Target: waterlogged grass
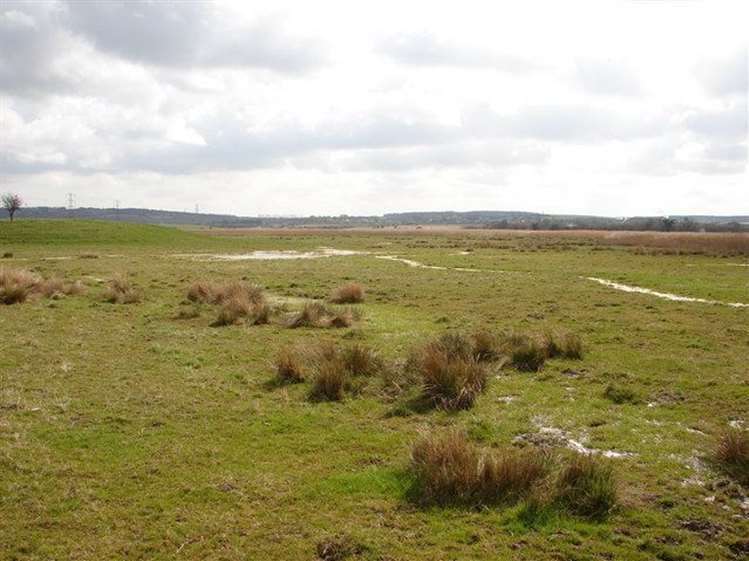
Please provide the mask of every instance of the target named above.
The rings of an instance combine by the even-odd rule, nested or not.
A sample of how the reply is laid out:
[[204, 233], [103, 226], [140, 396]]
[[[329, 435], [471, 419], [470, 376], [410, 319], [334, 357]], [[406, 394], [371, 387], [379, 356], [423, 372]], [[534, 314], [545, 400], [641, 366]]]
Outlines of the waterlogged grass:
[[[351, 559], [737, 559], [749, 527], [741, 502], [747, 491], [711, 461], [719, 434], [732, 422], [749, 422], [747, 355], [749, 351], [749, 311], [617, 292], [579, 277], [594, 276], [668, 292], [729, 301], [749, 301], [749, 272], [732, 259], [702, 255], [643, 255], [634, 249], [514, 235], [398, 233], [261, 233], [224, 236], [162, 228], [88, 222], [18, 222], [0, 225], [0, 252], [13, 251], [0, 265], [84, 282], [86, 294], [0, 307], [3, 358], [0, 374], [0, 559], [315, 559], [318, 543], [342, 534], [355, 544]], [[412, 346], [449, 330], [470, 332], [481, 327], [496, 333], [568, 331], [581, 335], [585, 349], [584, 360], [549, 359], [538, 373], [492, 368], [486, 390], [468, 411], [412, 410], [395, 399], [369, 391], [334, 404], [308, 401], [310, 383], [276, 386], [274, 358], [281, 347], [301, 343], [367, 344], [386, 361], [403, 360]], [[614, 459], [621, 503], [606, 519], [594, 522], [552, 509], [531, 511], [525, 503], [487, 508], [421, 506], [408, 499], [410, 448], [421, 432], [458, 427], [482, 448], [501, 448], [551, 427], [591, 449], [627, 453]], [[269, 297], [294, 304], [311, 298], [323, 301], [340, 285], [357, 281], [367, 290], [359, 321], [348, 329], [288, 328], [279, 325], [212, 327], [216, 310], [206, 304], [182, 320], [177, 317], [191, 283], [201, 279], [223, 283], [241, 280], [262, 285]], [[174, 257], [175, 253], [310, 249], [322, 246], [359, 250], [370, 254], [309, 260], [213, 262]], [[101, 300], [109, 279], [121, 273], [142, 293], [142, 302], [120, 306]], [[392, 254], [435, 266], [476, 268], [493, 272], [420, 269], [374, 257]], [[609, 386], [631, 389], [638, 399], [615, 403], [604, 394]]]

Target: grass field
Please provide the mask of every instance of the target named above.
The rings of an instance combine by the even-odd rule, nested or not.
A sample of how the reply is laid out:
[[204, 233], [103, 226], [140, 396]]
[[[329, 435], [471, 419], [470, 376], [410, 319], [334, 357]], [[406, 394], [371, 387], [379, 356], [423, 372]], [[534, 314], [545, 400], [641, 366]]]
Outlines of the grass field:
[[[661, 299], [647, 294], [621, 292], [586, 279], [594, 277], [666, 293], [731, 303], [749, 303], [748, 250], [732, 238], [726, 251], [691, 244], [687, 251], [653, 251], [649, 242], [619, 244], [592, 235], [447, 232], [197, 232], [148, 226], [66, 221], [0, 223], [0, 267], [83, 281], [87, 293], [0, 306], [0, 559], [197, 559], [538, 560], [644, 560], [739, 559], [749, 551], [749, 493], [741, 471], [726, 471], [712, 457], [719, 435], [730, 426], [745, 430], [749, 416], [749, 308]], [[276, 384], [274, 359], [283, 346], [302, 343], [367, 344], [390, 369], [400, 369], [413, 347], [445, 332], [470, 333], [481, 328], [493, 333], [567, 331], [583, 338], [583, 360], [552, 358], [536, 373], [490, 363], [487, 386], [468, 410], [412, 407], [413, 387], [389, 393], [374, 379], [338, 403], [309, 400], [310, 383]], [[546, 445], [562, 459], [574, 454], [575, 443], [609, 456], [618, 485], [618, 504], [606, 517], [593, 520], [552, 506], [531, 517], [528, 498], [500, 505], [425, 505], [413, 498], [412, 444], [422, 435], [457, 428], [483, 449], [502, 450], [524, 440]], [[195, 280], [255, 282], [289, 315], [306, 300], [324, 300], [341, 284], [358, 281], [367, 291], [350, 328], [287, 328], [280, 318], [264, 325], [213, 326], [217, 309], [214, 305], [185, 303], [188, 288]], [[321, 246], [362, 253], [306, 259], [216, 260], [206, 255], [272, 251], [317, 251]], [[113, 304], [102, 301], [106, 282], [116, 274], [128, 279], [142, 297], [138, 303]]]

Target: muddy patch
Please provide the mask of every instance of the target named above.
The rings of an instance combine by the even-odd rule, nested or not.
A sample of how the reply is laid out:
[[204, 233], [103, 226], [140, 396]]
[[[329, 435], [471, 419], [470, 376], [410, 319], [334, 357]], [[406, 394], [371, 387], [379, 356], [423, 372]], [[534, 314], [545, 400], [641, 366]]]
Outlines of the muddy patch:
[[584, 277], [588, 280], [593, 281], [613, 289], [625, 292], [644, 294], [672, 301], [701, 303], [719, 305], [724, 305], [737, 308], [749, 308], [749, 304], [734, 302], [734, 303], [684, 296], [668, 293], [660, 292], [645, 288], [623, 284], [608, 280], [595, 277]]

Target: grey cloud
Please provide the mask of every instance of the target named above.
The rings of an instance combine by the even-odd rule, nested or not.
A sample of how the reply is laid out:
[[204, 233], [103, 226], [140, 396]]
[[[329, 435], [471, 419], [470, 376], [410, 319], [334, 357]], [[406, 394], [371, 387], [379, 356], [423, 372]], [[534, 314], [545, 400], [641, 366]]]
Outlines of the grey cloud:
[[212, 4], [201, 2], [154, 2], [129, 0], [101, 2], [67, 2], [67, 22], [71, 30], [81, 35], [101, 50], [131, 61], [162, 66], [193, 67], [257, 67], [283, 72], [302, 72], [324, 64], [325, 54], [320, 42], [292, 36], [284, 32], [280, 21], [273, 19], [259, 20], [250, 26], [238, 27], [234, 23], [220, 18]]
[[459, 67], [492, 68], [509, 72], [520, 73], [531, 71], [538, 68], [537, 64], [525, 58], [504, 54], [500, 54], [466, 45], [440, 39], [429, 33], [411, 33], [392, 36], [382, 41], [379, 45], [378, 50], [392, 59], [403, 64], [422, 66], [448, 66]]
[[640, 112], [636, 114], [628, 114], [620, 110], [604, 109], [594, 105], [549, 105], [529, 106], [515, 113], [503, 114], [498, 113], [485, 106], [475, 108], [466, 114], [464, 120], [471, 129], [498, 136], [521, 138], [529, 138], [553, 141], [600, 142], [619, 140], [627, 140], [657, 136], [667, 128], [668, 122], [665, 116], [661, 114], [647, 115]]
[[705, 88], [714, 95], [725, 96], [737, 95], [746, 98], [749, 90], [749, 55], [746, 47], [723, 59], [706, 61], [697, 66], [696, 73]]
[[641, 94], [641, 86], [634, 71], [625, 64], [611, 60], [598, 60], [588, 59], [577, 61], [576, 65], [575, 76], [577, 80], [585, 90], [591, 93], [601, 95], [628, 96]]
[[685, 119], [685, 126], [692, 132], [701, 136], [724, 139], [746, 139], [748, 132], [746, 100], [740, 100], [729, 105], [722, 109], [712, 110], [692, 111]]
[[0, 13], [0, 90], [19, 95], [33, 95], [40, 91], [56, 90], [61, 91], [70, 91], [74, 86], [66, 75], [55, 63], [56, 56], [68, 46], [68, 39], [53, 22], [56, 12], [54, 5], [42, 3], [18, 2], [3, 3]]
[[415, 169], [465, 167], [480, 165], [488, 167], [503, 167], [527, 164], [543, 164], [549, 159], [550, 153], [548, 148], [532, 143], [523, 143], [503, 141], [473, 141], [454, 143], [437, 146], [421, 146], [412, 148], [368, 150], [359, 151], [341, 160], [340, 165], [344, 171], [410, 171]]

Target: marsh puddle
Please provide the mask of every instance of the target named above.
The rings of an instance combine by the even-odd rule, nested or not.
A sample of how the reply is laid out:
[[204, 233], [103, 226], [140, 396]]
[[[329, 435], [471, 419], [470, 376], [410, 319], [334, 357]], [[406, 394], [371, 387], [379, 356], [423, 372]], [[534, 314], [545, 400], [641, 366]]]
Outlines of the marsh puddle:
[[683, 296], [669, 293], [660, 292], [645, 288], [627, 285], [604, 279], [593, 277], [584, 277], [588, 280], [593, 281], [613, 289], [625, 292], [645, 294], [672, 301], [683, 302], [691, 302], [711, 304], [724, 305], [737, 308], [749, 307], [749, 304], [736, 302], [732, 303], [706, 299]]
[[201, 254], [203, 253], [187, 254], [176, 254], [172, 257], [187, 258], [204, 261], [233, 261], [256, 260], [280, 260], [313, 259], [340, 256], [345, 256], [360, 255], [367, 252], [329, 248], [319, 248], [318, 250], [302, 252], [293, 250], [288, 250], [268, 251], [260, 250], [247, 253]]

